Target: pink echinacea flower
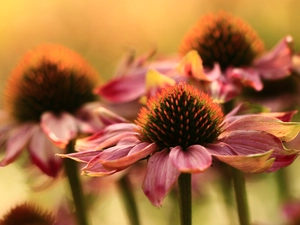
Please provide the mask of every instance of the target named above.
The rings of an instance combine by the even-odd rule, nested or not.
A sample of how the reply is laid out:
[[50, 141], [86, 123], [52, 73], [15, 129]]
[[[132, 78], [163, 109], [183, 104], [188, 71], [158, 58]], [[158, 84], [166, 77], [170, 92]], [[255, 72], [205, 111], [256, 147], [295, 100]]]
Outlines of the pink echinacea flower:
[[91, 136], [78, 140], [75, 147], [80, 152], [69, 154], [60, 154], [61, 157], [67, 157], [86, 164], [82, 173], [92, 176], [103, 176], [113, 174], [126, 168], [138, 161], [144, 159], [148, 160], [146, 173], [143, 184], [144, 193], [155, 206], [161, 206], [164, 198], [178, 178], [181, 173], [200, 173], [211, 167], [214, 157], [246, 173], [260, 173], [265, 171], [270, 172], [275, 171], [292, 163], [298, 155], [298, 151], [284, 148], [283, 143], [292, 140], [300, 130], [300, 124], [295, 122], [283, 122], [290, 118], [292, 113], [274, 113], [264, 114], [234, 115], [237, 109], [224, 117], [221, 108], [209, 96], [190, 85], [182, 83], [164, 89], [156, 96], [148, 100], [146, 107], [142, 108], [135, 123], [119, 123], [108, 126]]
[[206, 72], [213, 72], [216, 78], [210, 82], [207, 83], [205, 87], [210, 95], [221, 101], [228, 101], [239, 94], [245, 85], [259, 91], [263, 89], [263, 80], [275, 80], [282, 79], [290, 75], [292, 68], [292, 57], [291, 44], [293, 40], [291, 36], [284, 37], [272, 50], [266, 52], [262, 41], [254, 30], [245, 22], [241, 19], [226, 12], [221, 11], [217, 13], [210, 13], [203, 16], [199, 20], [187, 33], [180, 44], [179, 51], [181, 55], [185, 55], [192, 50], [196, 50], [203, 62], [203, 67]]
[[99, 105], [95, 101], [97, 100], [97, 96], [93, 94], [93, 90], [99, 82], [99, 76], [81, 56], [71, 50], [59, 45], [51, 44], [44, 44], [27, 53], [12, 72], [5, 87], [4, 94], [3, 109], [0, 113], [0, 139], [1, 143], [4, 147], [5, 153], [4, 157], [0, 162], [0, 166], [5, 166], [13, 162], [21, 153], [23, 149], [27, 149], [31, 160], [39, 169], [49, 176], [55, 177], [60, 169], [61, 161], [55, 154], [64, 152], [64, 149], [71, 139], [75, 138], [80, 133], [91, 133], [101, 128], [101, 122], [92, 111]]

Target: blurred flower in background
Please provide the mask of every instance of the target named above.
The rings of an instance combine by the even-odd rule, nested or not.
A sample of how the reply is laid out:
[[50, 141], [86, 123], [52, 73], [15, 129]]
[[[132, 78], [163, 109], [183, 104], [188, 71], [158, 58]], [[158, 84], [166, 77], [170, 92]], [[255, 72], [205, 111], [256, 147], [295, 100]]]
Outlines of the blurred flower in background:
[[99, 77], [95, 71], [76, 53], [60, 45], [49, 44], [47, 45], [42, 45], [27, 53], [12, 72], [7, 82], [4, 92], [4, 100], [3, 109], [1, 112], [1, 141], [4, 142], [5, 154], [4, 158], [1, 160], [0, 165], [5, 166], [13, 162], [20, 154], [23, 149], [28, 149], [29, 155], [33, 163], [49, 176], [55, 177], [60, 169], [61, 161], [55, 155], [55, 153], [62, 152], [70, 140], [76, 137], [78, 133], [91, 133], [101, 128], [101, 123], [92, 112], [96, 106], [88, 105], [96, 101], [97, 97], [93, 94], [93, 90], [99, 81]]
[[41, 209], [37, 206], [29, 203], [24, 203], [16, 206], [6, 213], [0, 221], [0, 225], [27, 225], [31, 224], [32, 225], [53, 225], [54, 223], [54, 217], [52, 214]]
[[206, 88], [210, 94], [221, 102], [228, 101], [240, 94], [243, 86], [248, 86], [253, 88], [257, 91], [261, 91], [263, 87], [262, 79], [277, 80], [289, 76], [292, 68], [292, 51], [290, 47], [292, 40], [290, 36], [286, 37], [270, 51], [266, 53], [264, 48], [264, 44], [255, 31], [246, 23], [241, 19], [226, 12], [221, 11], [217, 13], [211, 13], [203, 16], [190, 30], [184, 37], [180, 45], [179, 51], [182, 56], [192, 50], [196, 50], [202, 59], [204, 67], [206, 71], [213, 71], [216, 77], [208, 83]]

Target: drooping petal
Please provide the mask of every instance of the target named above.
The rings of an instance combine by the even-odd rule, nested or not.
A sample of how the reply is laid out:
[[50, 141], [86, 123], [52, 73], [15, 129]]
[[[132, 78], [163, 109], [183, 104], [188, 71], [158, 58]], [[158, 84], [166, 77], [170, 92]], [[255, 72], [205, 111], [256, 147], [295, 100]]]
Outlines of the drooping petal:
[[148, 162], [147, 169], [143, 184], [143, 190], [145, 194], [151, 202], [154, 205], [158, 207], [162, 205], [163, 200], [173, 185], [177, 180], [180, 174], [180, 172], [173, 164], [169, 157], [168, 150], [164, 149], [163, 151], [157, 152], [150, 157]]
[[76, 137], [78, 130], [77, 124], [75, 119], [71, 114], [64, 112], [57, 116], [50, 112], [44, 112], [41, 118], [41, 127], [42, 127], [44, 131], [49, 137], [57, 146], [61, 148], [65, 148], [67, 144], [68, 144], [70, 140]]
[[[118, 170], [114, 168], [105, 168], [102, 163], [104, 161], [112, 161], [120, 159], [127, 156], [129, 152], [134, 146], [133, 145], [129, 146], [115, 146], [102, 151], [88, 162], [88, 163], [82, 170], [86, 175], [87, 173], [91, 176], [103, 176], [111, 174], [117, 172]], [[125, 166], [124, 168], [119, 168], [121, 169], [119, 170], [127, 168]]]
[[132, 75], [128, 75], [116, 78], [104, 85], [100, 87], [95, 90], [95, 93], [99, 95], [106, 100], [116, 103], [122, 103], [127, 102], [138, 99], [141, 96], [145, 94], [145, 77], [146, 71], [143, 71], [143, 72]]
[[288, 166], [293, 163], [295, 159], [299, 156], [299, 152], [293, 151], [295, 150], [293, 150], [287, 151], [287, 154], [279, 154], [274, 156], [276, 157], [272, 166], [265, 172], [273, 172], [277, 171], [277, 170], [285, 167]]
[[140, 99], [140, 103], [141, 101], [144, 105], [147, 101], [147, 99], [151, 97], [156, 95], [156, 93], [160, 92], [160, 90], [164, 88], [175, 84], [176, 82], [175, 80], [161, 73], [156, 70], [152, 69], [151, 68], [148, 72], [147, 71], [145, 84], [146, 88], [146, 95], [141, 97]]
[[281, 112], [277, 112], [263, 113], [262, 115], [274, 117], [282, 121], [283, 122], [289, 122], [291, 121], [293, 116], [297, 113], [297, 110], [291, 110], [293, 111]]
[[75, 149], [80, 151], [91, 150], [99, 150], [110, 147], [117, 144], [118, 142], [127, 137], [130, 137], [135, 135], [135, 133], [133, 132], [122, 132], [124, 133], [111, 134], [107, 134], [101, 135], [98, 139], [97, 136], [98, 133], [89, 138], [90, 141], [87, 141], [87, 139], [83, 140], [84, 139], [78, 139], [76, 142]]
[[230, 156], [218, 155], [213, 155], [219, 160], [224, 162], [229, 165], [238, 169], [246, 173], [260, 173], [265, 171], [269, 169], [272, 165], [275, 159], [270, 157], [272, 153], [272, 150], [269, 151], [261, 154], [245, 155], [234, 155]]
[[90, 103], [86, 104], [79, 109], [75, 114], [75, 116], [77, 123], [78, 128], [81, 133], [93, 133], [101, 129], [104, 125], [103, 121], [101, 121], [96, 113], [96, 110], [101, 106], [100, 103], [96, 102], [92, 102], [94, 103]]
[[28, 149], [32, 162], [37, 166], [47, 175], [52, 177], [56, 177], [60, 169], [62, 161], [62, 159], [54, 155], [62, 150], [55, 146], [39, 126], [36, 126], [29, 144]]
[[292, 54], [290, 46], [293, 41], [292, 37], [291, 36], [287, 36], [282, 40], [270, 51], [264, 55], [260, 58], [254, 61], [253, 66], [258, 70], [261, 75], [262, 78], [267, 79], [273, 80], [280, 79], [284, 78], [290, 75], [290, 72], [292, 68]]
[[219, 139], [220, 142], [223, 142], [230, 146], [236, 154], [241, 155], [248, 155], [264, 153], [272, 149], [276, 154], [286, 151], [282, 144], [281, 140], [273, 135], [263, 131], [247, 130], [235, 130], [237, 131], [228, 132], [227, 135]]
[[207, 83], [205, 90], [214, 100], [214, 102], [221, 103], [227, 102], [228, 101], [232, 99], [241, 93], [242, 89], [242, 86], [240, 85], [236, 85], [236, 84], [225, 79], [220, 79]]
[[[262, 131], [247, 131], [237, 130], [230, 133], [225, 137], [224, 137], [219, 140], [226, 143], [232, 150], [229, 154], [231, 157], [233, 152], [237, 155], [242, 155], [246, 156], [259, 154], [263, 154], [272, 150], [271, 158], [275, 159], [272, 165], [268, 171], [274, 171], [291, 164], [294, 160], [299, 154], [299, 151], [290, 149], [286, 149], [283, 145], [281, 140], [273, 135]], [[221, 155], [226, 156], [228, 153], [228, 148], [220, 148], [216, 151], [212, 152], [213, 151], [209, 150], [216, 147], [208, 145], [207, 148], [214, 156], [218, 157]]]
[[130, 137], [135, 136], [136, 132], [134, 130], [137, 126], [133, 124], [129, 123], [116, 123], [118, 124], [114, 124], [110, 125], [88, 137], [79, 139], [76, 142], [75, 149], [80, 151], [89, 150], [99, 150], [103, 148], [106, 148], [118, 143], [121, 140], [126, 137]]
[[245, 86], [248, 86], [253, 88], [257, 91], [259, 91], [263, 89], [263, 84], [259, 75], [258, 71], [252, 68], [231, 68], [233, 69], [228, 69], [226, 72], [226, 76], [227, 76], [232, 79], [234, 79], [240, 83]]
[[[244, 117], [247, 117], [251, 115], [258, 115], [265, 116], [274, 117], [282, 121], [283, 122], [290, 122], [292, 118], [297, 112], [297, 110], [295, 110], [284, 112], [268, 112], [271, 110], [261, 105], [258, 105], [250, 103], [245, 103], [245, 102], [237, 105], [233, 110], [226, 114], [224, 121], [224, 125], [223, 128], [226, 129], [228, 125], [229, 126], [234, 122]], [[236, 115], [239, 114], [241, 115]]]
[[172, 162], [179, 171], [183, 172], [194, 173], [198, 173], [210, 167], [212, 160], [211, 154], [209, 154], [207, 150], [202, 146], [198, 145], [193, 145], [188, 147], [185, 151], [179, 146], [177, 146], [171, 149], [169, 156]]
[[98, 158], [101, 156], [97, 155], [99, 156], [95, 156], [94, 159], [89, 162], [86, 166], [82, 168], [82, 174], [87, 175], [93, 177], [101, 177], [113, 174], [117, 172], [117, 170], [111, 170], [104, 168], [102, 164], [100, 162], [99, 164]]
[[[102, 102], [101, 105], [111, 111], [129, 120], [135, 120], [141, 107], [144, 106], [140, 101], [140, 98], [131, 101], [122, 103], [118, 103]], [[127, 110], [124, 110], [125, 109]]]
[[69, 158], [78, 162], [87, 163], [93, 158], [98, 155], [101, 151], [97, 150], [92, 150], [88, 151], [84, 151], [78, 152], [67, 154], [57, 154], [55, 155], [64, 158]]
[[191, 77], [197, 80], [206, 81], [212, 81], [216, 79], [221, 74], [213, 73], [209, 74], [215, 76], [206, 76], [208, 75], [204, 73], [204, 71], [201, 58], [196, 50], [191, 50], [185, 55], [179, 64], [177, 68], [178, 72], [183, 75], [189, 77]]
[[126, 119], [107, 109], [103, 107], [98, 107], [94, 112], [95, 114], [101, 122], [102, 123], [102, 127], [118, 123], [126, 123], [127, 121]]
[[131, 149], [127, 156], [118, 159], [112, 160], [101, 160], [102, 166], [108, 169], [113, 169], [120, 170], [127, 167], [140, 160], [146, 157], [157, 150], [157, 147], [155, 143], [150, 144], [148, 143], [140, 143]]
[[221, 137], [225, 135], [229, 132], [240, 130], [250, 131], [251, 130], [263, 131], [267, 133], [269, 133], [277, 137], [283, 141], [290, 141], [294, 139], [300, 131], [300, 124], [295, 122], [283, 122], [280, 120], [274, 117], [266, 116], [261, 114], [259, 115], [251, 115], [242, 117], [231, 123], [231, 124], [227, 126], [225, 130], [220, 136]]
[[219, 143], [211, 144], [207, 144], [205, 147], [208, 152], [213, 155], [222, 155], [226, 156], [237, 155], [237, 152], [234, 151], [231, 146], [226, 143], [222, 142], [217, 142]]
[[5, 166], [9, 164], [15, 160], [20, 154], [28, 142], [32, 135], [34, 125], [32, 124], [27, 123], [27, 124], [22, 125], [13, 129], [9, 135], [8, 139], [6, 143], [5, 155], [3, 159], [1, 160], [0, 165], [1, 166]]

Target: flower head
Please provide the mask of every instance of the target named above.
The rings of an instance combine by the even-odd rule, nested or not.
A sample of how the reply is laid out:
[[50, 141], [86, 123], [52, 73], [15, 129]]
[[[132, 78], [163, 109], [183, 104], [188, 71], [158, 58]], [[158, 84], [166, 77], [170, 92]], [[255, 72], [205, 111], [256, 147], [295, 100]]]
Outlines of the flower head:
[[264, 52], [264, 44], [255, 31], [246, 23], [241, 19], [225, 12], [220, 12], [216, 14], [212, 13], [203, 16], [197, 23], [185, 36], [180, 46], [179, 52], [184, 55], [192, 49], [195, 49], [201, 57], [203, 61], [203, 65], [206, 67], [212, 68], [217, 61], [223, 71], [230, 67], [235, 67], [250, 66], [253, 60]]
[[271, 80], [277, 80], [289, 76], [292, 66], [292, 56], [291, 45], [292, 39], [289, 35], [285, 38], [269, 52], [265, 52], [264, 45], [254, 30], [249, 25], [239, 18], [223, 11], [216, 13], [211, 13], [203, 16], [190, 30], [184, 37], [179, 49], [180, 55], [185, 55], [192, 50], [196, 51], [202, 59], [204, 68], [207, 74], [213, 73], [217, 78], [206, 84], [204, 89], [212, 96], [222, 102], [227, 101], [241, 93], [243, 86], [248, 86], [258, 91], [263, 90], [263, 84], [262, 79]]
[[221, 126], [220, 125], [223, 120], [223, 114], [220, 107], [217, 104], [213, 103], [211, 98], [206, 94], [197, 90], [189, 85], [180, 85], [166, 89], [155, 98], [151, 98], [148, 102], [146, 107], [142, 108], [137, 120], [137, 124], [140, 126], [139, 133], [139, 139], [144, 142], [153, 142], [163, 149], [178, 146], [180, 146], [184, 149], [192, 145], [197, 144], [204, 145], [202, 144], [213, 143], [220, 133]]
[[40, 121], [41, 117], [44, 112], [50, 111], [57, 115], [63, 112], [73, 113], [85, 104], [96, 100], [96, 96], [93, 94], [93, 90], [99, 82], [99, 77], [93, 69], [76, 53], [62, 46], [49, 44], [40, 46], [24, 55], [20, 62], [12, 72], [7, 82], [5, 90], [4, 109], [17, 120], [21, 122], [35, 121]]
[[46, 44], [39, 46], [33, 50], [26, 53], [9, 77], [4, 92], [4, 109], [1, 114], [0, 122], [0, 140], [6, 144], [6, 154], [0, 162], [0, 166], [4, 166], [14, 161], [21, 152], [21, 150], [27, 147], [32, 161], [45, 173], [50, 176], [56, 176], [62, 162], [55, 157], [55, 153], [60, 152], [59, 148], [64, 149], [71, 139], [75, 138], [78, 132], [90, 133], [100, 128], [102, 124], [100, 120], [92, 113], [98, 103], [91, 103], [96, 100], [93, 90], [99, 81], [99, 76], [81, 56], [69, 49], [59, 45], [51, 44]]
[[281, 142], [292, 140], [300, 130], [300, 123], [282, 122], [292, 116], [294, 112], [283, 113], [255, 114], [236, 116], [237, 109], [224, 117], [220, 107], [213, 102], [211, 98], [188, 84], [181, 83], [170, 87], [166, 88], [159, 94], [149, 100], [146, 107], [142, 109], [135, 124], [131, 123], [119, 123], [108, 126], [92, 136], [77, 141], [76, 147], [81, 152], [60, 156], [70, 158], [86, 164], [82, 171], [90, 176], [102, 176], [115, 173], [128, 167], [139, 160], [147, 158], [148, 162], [143, 187], [144, 192], [152, 203], [157, 206], [161, 205], [164, 198], [181, 173], [200, 173], [211, 166], [213, 157], [245, 172], [254, 173], [260, 173], [266, 171], [274, 171], [291, 164], [298, 155], [298, 151], [286, 149]]

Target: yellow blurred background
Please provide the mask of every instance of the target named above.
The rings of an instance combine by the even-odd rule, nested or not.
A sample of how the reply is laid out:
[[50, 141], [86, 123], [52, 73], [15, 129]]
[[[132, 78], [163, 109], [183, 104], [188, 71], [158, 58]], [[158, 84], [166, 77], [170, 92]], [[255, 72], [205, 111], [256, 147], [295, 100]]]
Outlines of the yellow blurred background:
[[[249, 23], [258, 33], [265, 43], [267, 48], [271, 48], [283, 37], [288, 34], [293, 35], [296, 49], [300, 50], [300, 28], [299, 24], [300, 18], [300, 2], [296, 0], [187, 0], [92, 0], [85, 1], [79, 0], [50, 1], [33, 0], [1, 0], [0, 5], [0, 75], [1, 89], [10, 72], [24, 53], [30, 49], [42, 43], [60, 43], [78, 52], [93, 65], [102, 76], [104, 80], [109, 80], [118, 62], [129, 49], [135, 49], [139, 53], [155, 48], [161, 53], [171, 54], [176, 53], [179, 44], [184, 34], [197, 20], [203, 14], [214, 11], [224, 10], [239, 16]], [[0, 186], [0, 217], [9, 206], [28, 198], [25, 175], [21, 168], [16, 165], [11, 165], [5, 168], [0, 168], [0, 175], [1, 179]], [[273, 208], [267, 209], [273, 204], [272, 195], [277, 190], [270, 188], [268, 192], [269, 196], [250, 194], [251, 209], [259, 213], [255, 213], [255, 220], [267, 221], [271, 224], [277, 224], [272, 217], [277, 211]], [[228, 224], [224, 219], [219, 204], [215, 201], [210, 208], [203, 207], [203, 216], [209, 221], [211, 217], [218, 222], [206, 224]], [[127, 224], [119, 221], [124, 219], [124, 215], [118, 218], [114, 215], [123, 209], [110, 202], [107, 207], [102, 206], [101, 210], [114, 211], [114, 213], [106, 217], [112, 217], [107, 224]], [[264, 183], [256, 183], [255, 189], [263, 189], [267, 187]], [[269, 198], [264, 205], [256, 205], [262, 198]], [[163, 213], [165, 209], [153, 209], [155, 215]], [[212, 199], [217, 199], [215, 192], [208, 191]], [[54, 195], [62, 189], [53, 189]], [[149, 221], [142, 224], [155, 224]], [[144, 206], [147, 200], [143, 196]], [[248, 187], [251, 191], [251, 182]], [[112, 201], [117, 201], [115, 196]]]
[[200, 16], [211, 11], [224, 10], [240, 16], [254, 28], [265, 42], [266, 46], [270, 48], [285, 35], [290, 34], [295, 38], [296, 47], [300, 46], [298, 39], [300, 40], [300, 34], [298, 21], [300, 20], [299, 8], [300, 4], [297, 0], [213, 0], [209, 1], [199, 0], [153, 0], [149, 1], [131, 0], [90, 0], [86, 1], [78, 0], [51, 1], [29, 0], [25, 1], [17, 0], [2, 0], [0, 4], [0, 74], [1, 78], [7, 77], [10, 71], [24, 53], [29, 49], [41, 43], [49, 42], [60, 43], [81, 53], [105, 78], [110, 77], [115, 65], [128, 49], [136, 49], [139, 53], [156, 47], [160, 53], [175, 53], [180, 41], [185, 32], [193, 25]]

